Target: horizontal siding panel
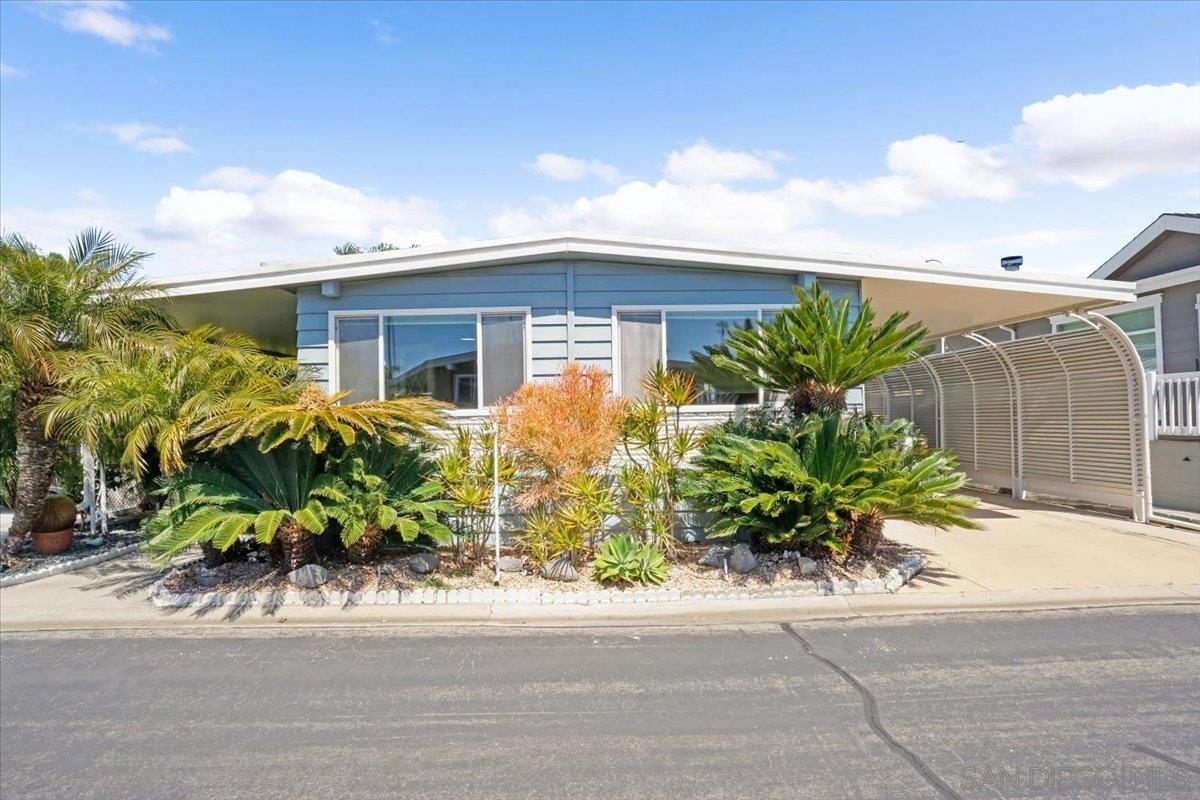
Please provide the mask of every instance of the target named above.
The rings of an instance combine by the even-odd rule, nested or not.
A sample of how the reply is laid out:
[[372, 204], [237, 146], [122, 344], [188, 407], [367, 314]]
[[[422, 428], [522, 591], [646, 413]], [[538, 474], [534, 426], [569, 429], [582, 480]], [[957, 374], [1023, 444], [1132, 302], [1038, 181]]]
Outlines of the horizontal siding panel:
[[328, 347], [326, 343], [319, 346], [297, 347], [297, 361], [301, 364], [324, 364], [328, 363]]
[[744, 303], [750, 306], [759, 305], [788, 304], [792, 297], [789, 292], [766, 289], [728, 289], [714, 292], [684, 289], [668, 290], [646, 290], [632, 287], [626, 290], [576, 291], [576, 303], [588, 306], [654, 305], [659, 306], [684, 305], [733, 305]]

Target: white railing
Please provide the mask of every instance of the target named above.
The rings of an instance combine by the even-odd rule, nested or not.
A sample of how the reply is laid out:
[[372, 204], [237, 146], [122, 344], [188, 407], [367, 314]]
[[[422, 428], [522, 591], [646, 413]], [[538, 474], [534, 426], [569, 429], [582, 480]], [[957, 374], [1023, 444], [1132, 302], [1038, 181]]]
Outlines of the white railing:
[[1152, 372], [1146, 374], [1152, 400], [1151, 409], [1154, 423], [1151, 436], [1200, 436], [1200, 372], [1157, 374]]

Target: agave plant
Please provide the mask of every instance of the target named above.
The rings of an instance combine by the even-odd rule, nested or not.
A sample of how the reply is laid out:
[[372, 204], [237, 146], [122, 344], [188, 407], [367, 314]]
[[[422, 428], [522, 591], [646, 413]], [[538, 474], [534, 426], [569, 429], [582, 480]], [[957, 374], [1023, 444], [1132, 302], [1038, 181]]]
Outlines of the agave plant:
[[427, 439], [429, 429], [446, 427], [441, 411], [448, 405], [426, 397], [410, 397], [342, 404], [350, 391], [328, 394], [315, 384], [308, 384], [294, 401], [275, 405], [231, 409], [215, 416], [203, 424], [200, 429], [207, 438], [206, 447], [217, 450], [247, 439], [258, 439], [263, 452], [268, 452], [286, 442], [304, 441], [315, 453], [323, 453], [336, 435], [345, 447], [352, 447], [359, 437], [377, 437], [398, 445]]
[[387, 531], [396, 531], [404, 542], [414, 542], [422, 533], [438, 541], [447, 541], [453, 533], [438, 518], [455, 510], [455, 504], [440, 497], [440, 485], [430, 477], [431, 465], [421, 450], [413, 447], [401, 447], [380, 441], [361, 443], [338, 460], [335, 469], [339, 479], [335, 485], [317, 490], [318, 494], [328, 500], [328, 513], [341, 525], [341, 540], [351, 561], [362, 564], [374, 556]]
[[606, 539], [597, 549], [593, 569], [593, 578], [602, 583], [659, 585], [667, 578], [669, 569], [662, 551], [654, 543], [637, 541], [629, 535], [621, 534]]
[[786, 395], [796, 418], [813, 411], [834, 411], [844, 409], [846, 391], [899, 366], [921, 350], [927, 331], [921, 324], [905, 325], [908, 313], [894, 313], [878, 325], [870, 301], [864, 301], [855, 316], [848, 296], [835, 301], [817, 285], [810, 289], [794, 288], [796, 302], [753, 330], [731, 329], [722, 345], [706, 348], [713, 364], [757, 386]]
[[292, 444], [264, 453], [248, 441], [222, 452], [210, 462], [195, 464], [162, 479], [158, 493], [165, 498], [165, 505], [147, 525], [154, 533], [145, 548], [163, 562], [192, 544], [222, 552], [230, 550], [244, 534], [252, 534], [257, 541], [269, 545], [278, 544], [282, 563], [288, 571], [315, 560], [314, 538], [324, 533], [330, 518], [329, 506], [349, 502], [334, 476], [320, 472], [321, 459], [307, 447]]

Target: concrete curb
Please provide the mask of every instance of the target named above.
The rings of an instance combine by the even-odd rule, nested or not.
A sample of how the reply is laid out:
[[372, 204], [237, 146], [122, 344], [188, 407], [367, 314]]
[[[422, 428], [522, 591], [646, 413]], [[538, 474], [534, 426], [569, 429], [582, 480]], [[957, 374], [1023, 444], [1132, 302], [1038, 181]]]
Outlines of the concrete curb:
[[10, 576], [0, 577], [0, 588], [17, 585], [43, 578], [70, 572], [117, 558], [137, 551], [141, 545], [133, 543], [69, 561], [57, 563], [50, 566]]
[[676, 589], [646, 589], [548, 592], [533, 589], [519, 590], [488, 589], [452, 590], [431, 589], [349, 592], [316, 589], [295, 591], [172, 593], [163, 586], [169, 574], [158, 580], [149, 590], [150, 601], [158, 608], [178, 608], [187, 607], [216, 608], [227, 605], [242, 608], [257, 607], [276, 608], [284, 606], [446, 606], [450, 605], [497, 606], [505, 605], [582, 606], [683, 602], [753, 601], [770, 598], [825, 597], [835, 595], [877, 595], [892, 594], [910, 581], [926, 566], [926, 557], [915, 553], [905, 559], [882, 579], [863, 581], [845, 580], [833, 581], [827, 580], [813, 581], [810, 586], [784, 589], [733, 589], [726, 591], [683, 591]]

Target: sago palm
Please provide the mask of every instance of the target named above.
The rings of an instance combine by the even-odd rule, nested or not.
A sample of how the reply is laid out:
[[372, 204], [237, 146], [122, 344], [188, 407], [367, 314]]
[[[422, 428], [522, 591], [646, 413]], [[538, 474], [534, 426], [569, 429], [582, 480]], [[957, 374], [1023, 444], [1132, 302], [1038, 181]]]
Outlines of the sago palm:
[[406, 397], [387, 400], [340, 404], [349, 393], [345, 391], [330, 395], [315, 384], [308, 384], [294, 400], [279, 404], [232, 409], [216, 415], [199, 427], [209, 449], [219, 449], [247, 439], [257, 439], [263, 452], [267, 452], [286, 442], [304, 441], [316, 454], [324, 452], [336, 435], [345, 447], [352, 447], [359, 437], [377, 437], [398, 445], [427, 440], [430, 429], [446, 427], [442, 412], [448, 405], [425, 397]]
[[757, 386], [786, 395], [796, 417], [812, 411], [844, 410], [846, 391], [901, 365], [920, 351], [928, 331], [919, 324], [905, 325], [908, 313], [894, 313], [878, 325], [870, 301], [864, 301], [855, 317], [849, 296], [836, 301], [818, 286], [808, 290], [795, 287], [796, 304], [777, 313], [772, 319], [751, 330], [732, 329], [721, 345], [707, 348], [713, 364]]
[[150, 330], [161, 329], [165, 317], [149, 301], [159, 292], [137, 274], [139, 265], [149, 254], [118, 244], [111, 234], [88, 228], [71, 242], [66, 255], [43, 253], [21, 236], [11, 235], [0, 240], [0, 379], [15, 387], [17, 481], [10, 541], [18, 547], [40, 514], [59, 452], [56, 440], [47, 435], [36, 410], [61, 381], [69, 353], [98, 348], [116, 348]]
[[432, 465], [419, 448], [399, 447], [383, 441], [359, 444], [339, 460], [335, 466], [338, 481], [336, 485], [318, 492], [328, 498], [329, 515], [341, 525], [341, 540], [351, 561], [358, 563], [369, 561], [375, 554], [386, 532], [395, 530], [404, 542], [414, 542], [422, 533], [440, 542], [448, 540], [453, 533], [439, 520], [439, 516], [455, 512], [455, 505], [440, 496], [440, 485], [431, 478]]
[[279, 543], [282, 565], [288, 571], [315, 560], [314, 537], [323, 534], [330, 518], [328, 506], [345, 501], [345, 495], [337, 491], [337, 478], [321, 472], [322, 459], [304, 445], [289, 445], [264, 453], [249, 441], [225, 450], [210, 462], [194, 464], [162, 480], [159, 492], [165, 499], [164, 507], [147, 525], [154, 534], [147, 544], [147, 550], [163, 561], [191, 545], [209, 546], [217, 551], [228, 551], [243, 535], [252, 533], [257, 541], [267, 544]]
[[102, 349], [83, 353], [42, 408], [48, 430], [98, 451], [104, 439], [117, 439], [122, 467], [140, 481], [149, 469], [165, 474], [182, 469], [201, 435], [201, 426], [218, 415], [287, 401], [297, 391], [295, 362], [263, 354], [249, 337], [203, 324], [186, 333], [169, 331], [147, 346], [121, 351]]

